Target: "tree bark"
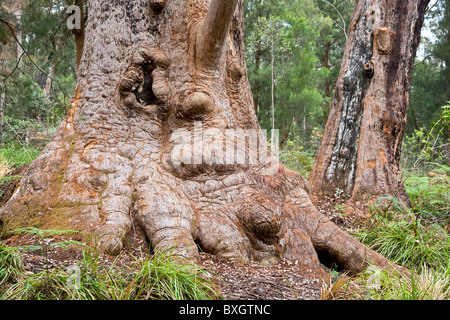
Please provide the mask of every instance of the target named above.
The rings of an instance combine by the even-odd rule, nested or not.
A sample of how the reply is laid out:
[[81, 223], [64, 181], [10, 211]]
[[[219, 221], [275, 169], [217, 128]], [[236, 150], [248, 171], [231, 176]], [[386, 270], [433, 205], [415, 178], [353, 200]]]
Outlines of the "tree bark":
[[[18, 188], [0, 212], [4, 231], [26, 226], [49, 228], [77, 228], [89, 234], [98, 234], [98, 247], [113, 255], [119, 252], [134, 225], [143, 230], [155, 251], [175, 246], [180, 257], [195, 258], [198, 254], [198, 246], [206, 252], [243, 262], [254, 261], [275, 263], [282, 256], [313, 268], [320, 265], [318, 252], [329, 252], [346, 270], [361, 272], [369, 262], [382, 266], [390, 265], [389, 261], [345, 233], [318, 212], [309, 199], [307, 183], [302, 177], [280, 165], [276, 159], [266, 152], [260, 152], [256, 162], [251, 157], [255, 148], [264, 150], [266, 140], [258, 125], [246, 72], [244, 52], [242, 1], [150, 1], [143, 1], [97, 0], [90, 3], [85, 45], [70, 111], [43, 152], [26, 170]], [[217, 33], [223, 43], [207, 40]]]
[[420, 35], [428, 0], [413, 1], [397, 0], [393, 1], [381, 0], [361, 0], [356, 2], [336, 91], [319, 151], [309, 179], [312, 193], [317, 197], [334, 194], [336, 189], [340, 189], [350, 196], [348, 203], [361, 213], [362, 205], [374, 200], [381, 196], [393, 196], [410, 205], [402, 180], [399, 164], [409, 96], [411, 74], [417, 48], [420, 41]]
[[[450, 47], [450, 1], [447, 0], [445, 4], [445, 18], [447, 22], [447, 28], [446, 32], [447, 36], [447, 46]], [[448, 98], [447, 100], [450, 105], [450, 55], [447, 51], [447, 57], [446, 66], [447, 70], [448, 92]], [[449, 166], [450, 168], [450, 127], [447, 131], [447, 144], [446, 148], [447, 152], [447, 166]]]

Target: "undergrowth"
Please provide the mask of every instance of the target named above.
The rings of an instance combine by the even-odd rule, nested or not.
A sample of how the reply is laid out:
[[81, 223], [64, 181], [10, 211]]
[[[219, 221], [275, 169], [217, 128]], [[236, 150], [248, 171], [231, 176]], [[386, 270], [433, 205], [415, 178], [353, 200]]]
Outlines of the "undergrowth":
[[110, 265], [102, 264], [98, 250], [87, 248], [82, 251], [82, 257], [73, 265], [69, 267], [57, 267], [36, 273], [24, 273], [22, 262], [22, 252], [30, 248], [25, 246], [12, 248], [0, 243], [0, 300], [163, 300], [194, 300], [221, 299], [215, 279], [211, 274], [192, 263], [176, 263], [173, 259], [173, 248], [157, 252], [151, 256], [141, 253], [138, 257], [130, 256], [133, 262], [124, 266], [119, 265], [118, 258]]
[[324, 283], [322, 290], [322, 299], [395, 300], [450, 300], [450, 237], [448, 231], [450, 209], [449, 188], [450, 184], [449, 167], [442, 165], [438, 165], [425, 176], [421, 176], [409, 173], [405, 185], [411, 201], [412, 208], [407, 207], [397, 199], [392, 197], [381, 197], [371, 209], [371, 217], [368, 222], [353, 234], [357, 239], [386, 257], [395, 263], [407, 268], [412, 272], [410, 278], [372, 265], [364, 273], [353, 277], [343, 274], [334, 283]]
[[11, 143], [1, 146], [0, 151], [0, 164], [6, 165], [10, 167], [19, 167], [26, 164], [31, 163], [35, 159], [36, 159], [39, 154], [41, 150], [31, 145], [27, 145], [16, 143]]

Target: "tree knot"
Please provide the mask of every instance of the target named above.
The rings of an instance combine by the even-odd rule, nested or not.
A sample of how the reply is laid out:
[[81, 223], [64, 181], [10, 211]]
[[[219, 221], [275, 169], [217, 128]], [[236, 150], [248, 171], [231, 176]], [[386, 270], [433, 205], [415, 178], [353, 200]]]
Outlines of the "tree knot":
[[127, 108], [145, 113], [149, 115], [156, 115], [159, 119], [167, 117], [168, 106], [171, 92], [167, 79], [167, 70], [170, 65], [170, 60], [165, 53], [155, 48], [140, 48], [133, 53], [130, 64], [125, 74], [120, 80], [118, 88], [121, 104]]
[[280, 239], [282, 226], [280, 215], [281, 217], [280, 209], [276, 204], [265, 199], [257, 199], [257, 200], [248, 205], [244, 206], [240, 212], [239, 217], [250, 238], [256, 237], [258, 239], [267, 244], [275, 244]]

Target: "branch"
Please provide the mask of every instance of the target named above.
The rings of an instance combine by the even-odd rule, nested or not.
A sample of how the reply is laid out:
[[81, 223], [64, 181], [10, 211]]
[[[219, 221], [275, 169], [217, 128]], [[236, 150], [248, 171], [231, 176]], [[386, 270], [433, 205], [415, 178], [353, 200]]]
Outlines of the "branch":
[[426, 57], [422, 60], [418, 62], [416, 62], [413, 66], [413, 67], [417, 67], [416, 66], [421, 64], [431, 57], [431, 54], [430, 54], [426, 56], [424, 56]]
[[196, 44], [196, 57], [197, 65], [202, 71], [218, 69], [217, 68], [222, 56], [227, 34], [236, 6], [238, 0], [212, 0], [206, 16], [197, 33]]
[[25, 53], [23, 50], [19, 58], [16, 63], [16, 64], [14, 68], [7, 76], [2, 79], [3, 82], [7, 82], [5, 81], [14, 74], [16, 70], [17, 70], [22, 58]]
[[347, 40], [348, 38], [347, 33], [347, 29], [345, 20], [342, 15], [340, 11], [330, 2], [326, 0], [321, 0], [331, 6], [339, 15], [342, 21], [343, 25], [344, 26], [339, 25], [339, 23], [333, 19], [332, 19], [330, 15], [323, 11], [318, 8], [319, 10], [320, 11], [328, 16], [343, 32]]

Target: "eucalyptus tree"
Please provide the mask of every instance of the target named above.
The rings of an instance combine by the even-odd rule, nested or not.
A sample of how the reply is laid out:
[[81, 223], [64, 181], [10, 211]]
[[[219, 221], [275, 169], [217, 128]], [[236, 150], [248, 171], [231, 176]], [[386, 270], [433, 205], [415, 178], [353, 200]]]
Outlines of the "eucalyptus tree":
[[77, 75], [77, 86], [71, 102], [71, 108], [51, 141], [36, 160], [28, 166], [17, 189], [7, 203], [0, 210], [0, 217], [4, 230], [27, 226], [46, 228], [76, 228], [98, 236], [98, 246], [107, 253], [117, 254], [133, 228], [143, 231], [155, 251], [175, 247], [174, 255], [191, 259], [198, 256], [198, 247], [207, 252], [230, 259], [276, 263], [281, 256], [311, 268], [320, 267], [319, 253], [331, 254], [342, 267], [353, 272], [362, 271], [370, 262], [385, 267], [391, 263], [341, 230], [314, 207], [309, 197], [307, 183], [301, 175], [285, 169], [266, 148], [265, 134], [260, 130], [255, 113], [245, 62], [242, 0], [180, 1], [147, 0], [129, 1], [90, 0], [83, 53]]

